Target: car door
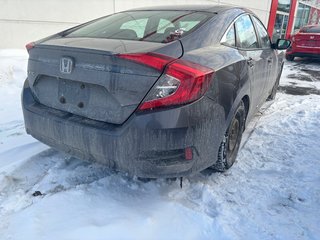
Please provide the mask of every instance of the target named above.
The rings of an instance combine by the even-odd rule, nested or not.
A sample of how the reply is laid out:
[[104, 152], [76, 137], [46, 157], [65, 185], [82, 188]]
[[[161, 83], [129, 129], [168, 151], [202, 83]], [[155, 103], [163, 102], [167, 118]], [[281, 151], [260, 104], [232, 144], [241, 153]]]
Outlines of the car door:
[[248, 73], [248, 77], [250, 82], [250, 87], [251, 97], [250, 95], [251, 103], [251, 109], [255, 112], [260, 106], [264, 101], [263, 97], [265, 90], [265, 78], [266, 80], [265, 71], [265, 64], [264, 60], [261, 56], [263, 51], [258, 40], [254, 26], [250, 17], [248, 14], [240, 16], [235, 22], [237, 46], [239, 52], [243, 55], [247, 62]]
[[265, 89], [264, 98], [267, 98], [275, 83], [277, 76], [278, 72], [277, 71], [277, 56], [274, 49], [271, 48], [271, 42], [268, 34], [265, 28], [259, 19], [254, 16], [251, 16], [252, 19], [256, 29], [258, 40], [260, 43], [262, 49], [261, 54], [261, 58], [264, 63], [264, 68], [262, 69], [264, 76], [265, 80]]

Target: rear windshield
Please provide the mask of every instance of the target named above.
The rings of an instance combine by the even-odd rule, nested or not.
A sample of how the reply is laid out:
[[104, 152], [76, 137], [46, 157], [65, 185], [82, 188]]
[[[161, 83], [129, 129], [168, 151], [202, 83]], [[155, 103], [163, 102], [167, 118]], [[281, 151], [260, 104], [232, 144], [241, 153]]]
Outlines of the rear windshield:
[[187, 34], [197, 28], [207, 20], [210, 18], [210, 14], [202, 12], [178, 11], [133, 11], [131, 12], [124, 12], [115, 14], [96, 20], [69, 32], [64, 34], [64, 37], [89, 37], [96, 38], [119, 39], [142, 41], [157, 42], [167, 43], [177, 39]]
[[309, 26], [307, 27], [303, 27], [300, 31], [300, 32], [305, 33], [320, 33], [320, 26]]

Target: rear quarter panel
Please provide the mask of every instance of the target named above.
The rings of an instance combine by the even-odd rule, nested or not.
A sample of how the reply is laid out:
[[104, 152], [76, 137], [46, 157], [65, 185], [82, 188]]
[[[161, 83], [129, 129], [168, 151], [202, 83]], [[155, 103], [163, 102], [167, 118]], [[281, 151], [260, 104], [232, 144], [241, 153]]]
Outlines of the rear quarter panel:
[[243, 9], [232, 9], [222, 13], [220, 13], [198, 29], [198, 30], [184, 38], [181, 39], [184, 50], [184, 54], [182, 59], [188, 60], [213, 69], [215, 73], [210, 90], [205, 95], [223, 107], [225, 123], [224, 129], [226, 129], [230, 122], [233, 115], [233, 113], [239, 104], [243, 96], [247, 95], [250, 96], [250, 83], [248, 80], [248, 70], [245, 58], [241, 55], [237, 49], [221, 45], [220, 41], [225, 32], [236, 17], [245, 12]]
[[188, 52], [183, 57], [183, 59], [195, 62], [201, 65], [207, 66], [215, 70], [214, 78], [210, 88], [206, 95], [208, 97], [223, 107], [224, 111], [224, 119], [226, 120], [224, 128], [226, 129], [230, 122], [234, 111], [240, 102], [243, 96], [250, 95], [250, 84], [248, 74], [248, 70], [246, 61], [242, 55], [238, 51], [238, 50], [221, 45], [221, 46], [203, 48]]

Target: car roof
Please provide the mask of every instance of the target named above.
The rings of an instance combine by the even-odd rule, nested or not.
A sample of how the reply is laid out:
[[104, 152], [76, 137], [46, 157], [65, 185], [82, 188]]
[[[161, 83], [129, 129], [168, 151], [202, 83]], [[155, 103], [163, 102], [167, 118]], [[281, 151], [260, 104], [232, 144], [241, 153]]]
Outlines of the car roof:
[[196, 4], [192, 5], [173, 5], [157, 6], [138, 8], [136, 8], [128, 10], [127, 11], [154, 11], [159, 10], [159, 11], [163, 10], [172, 11], [199, 11], [206, 12], [217, 13], [232, 9], [241, 9], [245, 12], [250, 12], [250, 11], [244, 8], [231, 6], [224, 5], [204, 4], [206, 5], [199, 4]]

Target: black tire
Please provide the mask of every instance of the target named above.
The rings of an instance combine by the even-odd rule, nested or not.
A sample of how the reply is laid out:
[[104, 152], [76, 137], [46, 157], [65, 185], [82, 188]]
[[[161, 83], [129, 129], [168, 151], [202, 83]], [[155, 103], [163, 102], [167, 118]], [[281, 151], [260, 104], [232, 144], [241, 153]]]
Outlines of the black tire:
[[295, 56], [287, 54], [285, 56], [286, 60], [290, 61], [294, 61]]
[[239, 149], [241, 141], [243, 131], [244, 131], [246, 115], [246, 110], [243, 101], [241, 101], [234, 115], [222, 141], [219, 148], [218, 157], [217, 162], [211, 167], [215, 170], [221, 172], [225, 171], [231, 167], [234, 163], [236, 159]]

